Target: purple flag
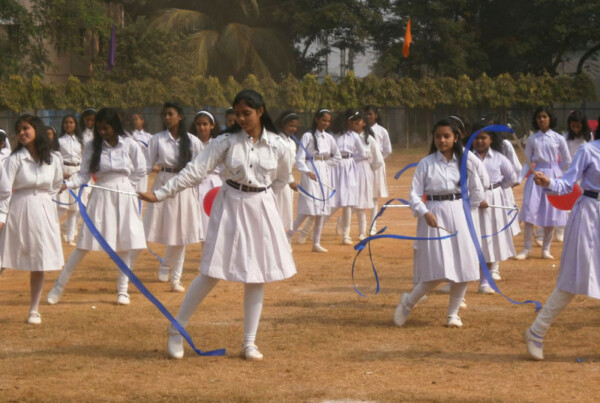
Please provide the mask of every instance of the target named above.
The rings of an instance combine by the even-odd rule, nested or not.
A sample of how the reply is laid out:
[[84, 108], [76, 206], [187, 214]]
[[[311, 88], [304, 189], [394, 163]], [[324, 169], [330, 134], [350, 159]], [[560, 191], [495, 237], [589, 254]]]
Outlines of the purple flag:
[[111, 30], [111, 34], [109, 44], [109, 48], [107, 66], [107, 71], [110, 72], [113, 68], [115, 64], [116, 50], [116, 27], [117, 26], [113, 25]]

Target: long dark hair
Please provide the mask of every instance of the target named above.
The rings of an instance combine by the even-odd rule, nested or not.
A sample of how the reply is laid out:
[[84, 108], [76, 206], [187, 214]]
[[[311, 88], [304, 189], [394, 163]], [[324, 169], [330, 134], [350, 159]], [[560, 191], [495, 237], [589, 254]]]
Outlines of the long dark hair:
[[569, 115], [567, 120], [568, 132], [568, 136], [567, 140], [575, 140], [577, 136], [570, 128], [570, 122], [577, 122], [581, 123], [581, 129], [580, 134], [585, 141], [588, 142], [591, 140], [591, 131], [588, 124], [587, 118], [584, 113], [578, 110], [573, 110]]
[[[16, 119], [15, 126], [15, 132], [18, 133], [21, 122], [28, 122], [35, 130], [35, 135], [34, 146], [39, 158], [39, 165], [46, 164], [50, 165], [52, 160], [50, 145], [50, 141], [46, 132], [46, 126], [40, 118], [29, 114], [23, 114]], [[11, 154], [12, 155], [25, 147], [19, 142]]]
[[61, 131], [60, 137], [67, 135], [67, 134], [64, 129], [64, 124], [67, 118], [72, 118], [75, 123], [75, 130], [74, 134], [77, 139], [82, 146], [83, 144], [83, 137], [80, 126], [74, 114], [68, 114], [63, 117], [63, 118], [61, 122], [60, 132]]
[[98, 132], [97, 127], [98, 122], [103, 122], [112, 127], [116, 135], [126, 137], [120, 116], [117, 110], [113, 108], [102, 108], [97, 112], [95, 122], [92, 145], [92, 156], [90, 162], [89, 170], [92, 174], [99, 171], [103, 139]]
[[557, 119], [555, 115], [553, 114], [552, 109], [548, 106], [541, 106], [536, 108], [533, 114], [532, 123], [534, 130], [540, 130], [540, 128], [537, 122], [537, 116], [542, 112], [546, 112], [548, 115], [550, 119], [550, 123], [549, 127], [550, 129], [554, 129], [556, 127], [557, 123]]
[[174, 108], [182, 118], [178, 125], [178, 130], [177, 130], [179, 141], [178, 169], [181, 169], [185, 167], [187, 163], [191, 161], [192, 157], [191, 141], [189, 137], [186, 129], [187, 125], [186, 126], [185, 118], [182, 106], [178, 103], [174, 102], [166, 102], [163, 106], [162, 110], [164, 114], [166, 109], [170, 108]]
[[458, 128], [456, 120], [448, 118], [449, 119], [442, 119], [435, 124], [432, 131], [432, 141], [428, 155], [435, 153], [438, 150], [435, 144], [435, 132], [438, 127], [450, 127], [457, 140], [457, 141], [453, 143], [453, 152], [456, 156], [459, 170], [460, 172], [462, 162], [463, 152], [463, 146], [461, 140], [460, 142], [461, 137], [459, 128]]
[[318, 144], [316, 136], [317, 126], [317, 120], [328, 114], [331, 116], [331, 112], [330, 110], [325, 108], [322, 108], [317, 111], [313, 117], [313, 118], [310, 131], [312, 135], [314, 144], [314, 147], [318, 155], [319, 151]]
[[[252, 109], [258, 110], [262, 107], [264, 111], [260, 118], [261, 126], [272, 133], [277, 133], [277, 129], [269, 115], [263, 98], [261, 94], [251, 89], [244, 89], [238, 93], [234, 99], [232, 106], [234, 107], [242, 102]], [[242, 130], [240, 125], [237, 122], [223, 131], [223, 133], [235, 133]]]

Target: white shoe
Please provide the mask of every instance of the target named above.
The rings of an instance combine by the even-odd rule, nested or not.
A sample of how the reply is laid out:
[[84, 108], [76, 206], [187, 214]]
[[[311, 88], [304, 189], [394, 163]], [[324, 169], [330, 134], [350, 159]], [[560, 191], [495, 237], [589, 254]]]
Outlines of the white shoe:
[[353, 245], [353, 242], [351, 238], [345, 238], [342, 240], [342, 244], [345, 245]]
[[399, 303], [395, 310], [393, 319], [396, 326], [400, 327], [404, 325], [408, 318], [412, 308], [408, 308], [407, 301], [409, 293], [403, 293]]
[[171, 325], [169, 325], [167, 329], [168, 340], [167, 341], [167, 352], [169, 357], [175, 359], [179, 359], [183, 358], [184, 354], [183, 341], [183, 337], [178, 330]]
[[446, 326], [449, 328], [461, 328], [463, 325], [461, 320], [459, 316], [455, 315], [449, 315], [447, 318], [447, 322]]
[[76, 246], [76, 242], [73, 240], [69, 240], [68, 243], [69, 246]]
[[499, 273], [500, 272], [494, 271], [491, 272], [491, 277], [496, 281], [500, 281], [501, 279], [501, 277]]
[[297, 240], [298, 245], [299, 244], [303, 244], [305, 243], [307, 238], [307, 234], [305, 231], [301, 230], [299, 233]]
[[338, 235], [342, 235], [343, 233], [342, 217], [338, 217], [336, 224], [336, 234]]
[[463, 298], [463, 299], [459, 307], [462, 309], [466, 309], [467, 307], [466, 299]]
[[377, 234], [377, 233], [376, 229], [372, 229], [370, 232], [370, 236], [373, 236]]
[[67, 243], [69, 242], [67, 234], [63, 234], [62, 237], [63, 242]]
[[548, 251], [542, 251], [542, 259], [549, 259], [551, 260], [555, 258], [550, 254], [550, 252]]
[[527, 349], [529, 355], [533, 360], [540, 361], [544, 359], [543, 354], [543, 338], [536, 335], [531, 331], [531, 328], [527, 328], [524, 333], [524, 337]]
[[530, 255], [531, 251], [527, 249], [524, 249], [522, 252], [514, 256], [514, 259], [519, 260], [524, 260]]
[[171, 291], [174, 292], [181, 293], [185, 292], [185, 288], [182, 286], [181, 282], [173, 282], [172, 285]]
[[51, 305], [57, 304], [59, 301], [63, 290], [59, 287], [57, 283], [55, 283], [55, 284], [48, 294], [47, 297], [47, 302]]
[[167, 266], [162, 266], [162, 264], [159, 268], [158, 273], [158, 280], [162, 282], [168, 282], [169, 280], [169, 267]]
[[313, 244], [312, 252], [319, 252], [324, 253], [328, 252], [328, 250], [320, 245], [321, 244]]
[[130, 300], [129, 295], [124, 293], [120, 293], [119, 295], [118, 293], [117, 304], [120, 305], [128, 305], [130, 304]]
[[446, 282], [442, 287], [440, 287], [439, 291], [446, 293], [449, 293], [450, 291], [451, 286], [450, 282]]
[[41, 324], [41, 315], [36, 311], [31, 311], [29, 314], [27, 321], [28, 324], [32, 324], [37, 325]]
[[261, 361], [263, 358], [263, 354], [260, 353], [257, 346], [253, 344], [250, 344], [243, 347], [243, 354], [245, 359], [249, 361]]
[[360, 234], [358, 238], [359, 238], [360, 241], [364, 240], [366, 237], [364, 234]]
[[425, 295], [421, 297], [415, 304], [413, 308], [417, 306], [418, 304], [423, 303], [428, 299], [427, 295]]
[[488, 284], [484, 284], [479, 286], [478, 292], [485, 295], [491, 295], [495, 293], [495, 292], [492, 287]]

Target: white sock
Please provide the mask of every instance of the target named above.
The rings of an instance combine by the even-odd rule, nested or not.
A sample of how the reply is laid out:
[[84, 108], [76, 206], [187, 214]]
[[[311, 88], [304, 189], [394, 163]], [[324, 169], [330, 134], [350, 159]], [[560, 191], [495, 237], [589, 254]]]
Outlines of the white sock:
[[171, 282], [176, 283], [180, 282], [182, 274], [184, 261], [185, 257], [185, 245], [169, 245], [166, 249], [164, 262], [166, 266], [168, 266], [172, 269], [171, 274]]
[[531, 327], [531, 331], [536, 335], [543, 338], [549, 329], [555, 319], [560, 313], [569, 303], [573, 299], [575, 295], [565, 291], [557, 289], [554, 290], [546, 302], [541, 311], [538, 315]]
[[313, 243], [316, 244], [320, 244], [320, 240], [324, 221], [324, 216], [315, 216], [310, 218], [314, 218], [314, 224]]
[[66, 286], [72, 274], [77, 266], [81, 261], [88, 251], [83, 250], [76, 248], [71, 254], [68, 259], [62, 271], [61, 272], [56, 284], [57, 288], [62, 292]]
[[467, 290], [467, 282], [458, 283], [452, 282], [450, 287], [450, 291], [448, 311], [447, 316], [453, 316], [457, 315]]
[[552, 240], [553, 239], [554, 227], [543, 227], [543, 242], [542, 251], [547, 252], [549, 253]]
[[[117, 289], [117, 294], [123, 294], [128, 295], [128, 284], [129, 280], [127, 276], [118, 268]], [[130, 251], [121, 251], [116, 254], [122, 259], [126, 266], [131, 268], [130, 265]]]
[[293, 233], [297, 232], [299, 228], [308, 216], [309, 215], [301, 214], [297, 214], [296, 220], [295, 218], [291, 231]]
[[534, 227], [534, 225], [530, 223], [525, 222], [524, 224], [524, 228], [523, 232], [524, 236], [524, 249], [527, 250], [531, 251], [532, 247], [532, 239]]
[[374, 222], [374, 220], [376, 216], [379, 211], [379, 207], [378, 202], [379, 202], [379, 198], [373, 198], [374, 207], [373, 208], [371, 211], [371, 215], [370, 220], [371, 225], [370, 227], [372, 231], [376, 231], [376, 222]]
[[218, 279], [210, 277], [200, 274], [192, 281], [184, 298], [176, 319], [179, 322], [181, 326], [185, 327], [194, 311], [203, 300], [210, 292], [218, 282]]
[[436, 288], [439, 284], [443, 282], [442, 280], [435, 280], [437, 281], [421, 282], [415, 284], [413, 289], [409, 295], [408, 294], [407, 303], [409, 308], [413, 308], [416, 303], [424, 296], [429, 292]]
[[352, 208], [350, 207], [343, 207], [342, 210], [342, 217], [343, 237], [346, 238], [350, 238], [350, 228], [351, 220]]
[[366, 209], [355, 209], [358, 221], [358, 222], [359, 235], [363, 235], [364, 236], [369, 234], [366, 234], [367, 227], [366, 214]]
[[243, 346], [254, 344], [259, 323], [262, 310], [264, 289], [264, 284], [245, 284], [244, 295], [244, 339]]

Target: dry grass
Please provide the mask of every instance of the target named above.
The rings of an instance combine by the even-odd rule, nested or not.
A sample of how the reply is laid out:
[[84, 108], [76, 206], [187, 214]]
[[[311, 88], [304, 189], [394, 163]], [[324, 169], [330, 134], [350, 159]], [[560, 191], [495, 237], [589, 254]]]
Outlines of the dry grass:
[[[373, 296], [373, 282], [366, 256], [361, 257], [356, 280], [369, 297], [362, 298], [353, 291], [350, 273], [354, 253], [350, 247], [340, 245], [331, 221], [325, 228], [322, 244], [331, 251], [327, 254], [312, 254], [310, 245], [293, 245], [298, 274], [288, 281], [268, 284], [257, 342], [265, 356], [264, 362], [252, 363], [240, 359], [243, 328], [242, 285], [221, 282], [193, 316], [188, 329], [199, 349], [227, 348], [227, 357], [199, 357], [186, 347], [186, 357], [180, 361], [166, 359], [166, 319], [136, 290], [132, 290], [132, 305], [116, 306], [116, 270], [103, 253], [89, 253], [73, 276], [59, 305], [42, 305], [43, 324], [37, 327], [25, 324], [28, 302], [28, 274], [8, 269], [0, 278], [0, 400], [5, 401], [310, 401], [480, 401], [597, 400], [600, 393], [600, 359], [598, 326], [600, 318], [597, 301], [578, 296], [559, 318], [546, 338], [546, 362], [532, 362], [527, 359], [521, 334], [534, 318], [534, 307], [512, 305], [500, 296], [477, 295], [475, 284], [470, 285], [467, 296], [468, 308], [461, 311], [464, 329], [448, 329], [444, 327], [448, 295], [436, 292], [416, 308], [404, 328], [394, 328], [391, 318], [401, 292], [412, 287], [412, 254], [410, 242], [384, 240], [372, 245], [383, 290]], [[534, 250], [535, 257], [523, 262], [512, 261], [501, 263], [501, 289], [516, 300], [533, 299], [544, 301], [554, 287], [559, 261], [539, 260], [540, 248]], [[137, 275], [174, 315], [183, 297], [156, 280], [157, 261], [145, 251], [137, 262]], [[424, 154], [399, 152], [393, 155], [387, 166], [393, 196], [407, 198], [410, 173], [398, 183], [392, 179], [395, 171]], [[382, 220], [392, 233], [415, 234], [415, 221], [407, 210], [388, 211]], [[188, 250], [183, 279], [186, 286], [195, 277], [202, 249], [196, 244]], [[58, 271], [48, 274], [44, 297], [58, 275]], [[561, 245], [555, 242], [551, 251], [558, 257]], [[516, 237], [517, 250], [522, 246], [522, 237]], [[154, 244], [157, 253], [165, 250]], [[66, 256], [73, 249], [65, 246]]]

